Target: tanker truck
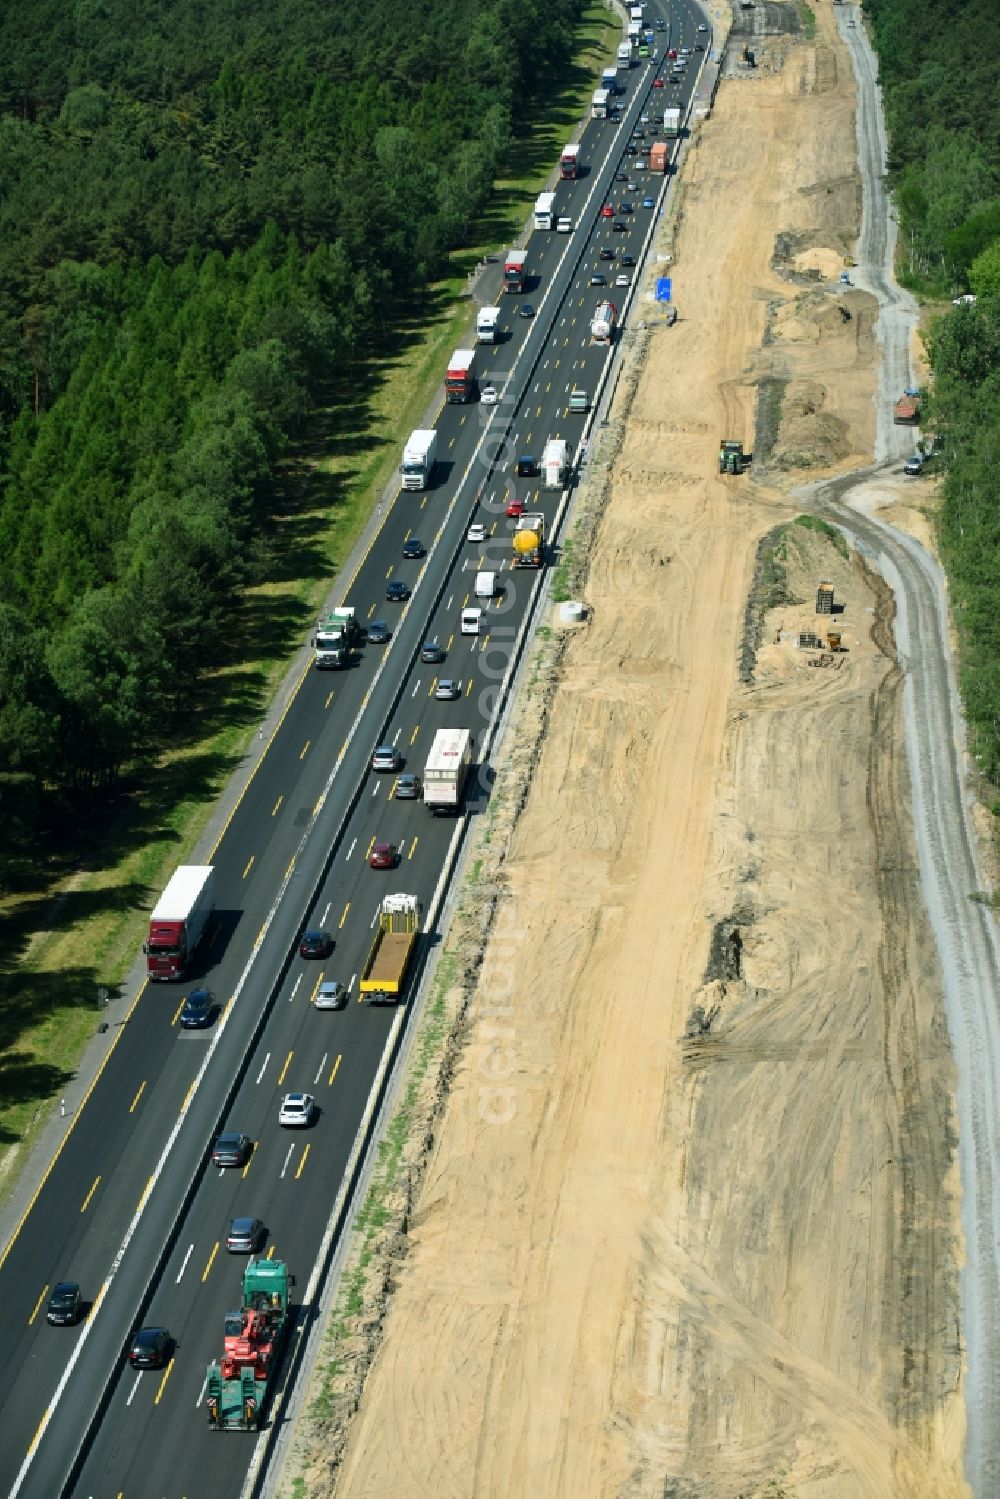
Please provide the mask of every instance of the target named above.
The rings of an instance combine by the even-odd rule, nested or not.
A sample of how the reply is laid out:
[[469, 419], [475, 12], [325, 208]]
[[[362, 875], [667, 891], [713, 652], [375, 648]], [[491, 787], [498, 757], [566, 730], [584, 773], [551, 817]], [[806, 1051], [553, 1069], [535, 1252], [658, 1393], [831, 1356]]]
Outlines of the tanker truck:
[[545, 523], [543, 514], [526, 514], [518, 519], [513, 538], [513, 564], [515, 568], [539, 568], [543, 565], [544, 555], [544, 537]]

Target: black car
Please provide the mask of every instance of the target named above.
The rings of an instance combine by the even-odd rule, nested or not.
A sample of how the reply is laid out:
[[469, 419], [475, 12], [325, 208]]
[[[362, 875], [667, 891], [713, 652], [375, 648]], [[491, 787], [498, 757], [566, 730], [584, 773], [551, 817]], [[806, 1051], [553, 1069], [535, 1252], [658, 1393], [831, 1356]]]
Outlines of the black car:
[[615, 220], [612, 224], [612, 228], [614, 232], [627, 232], [628, 226], [623, 220]]
[[695, 42], [694, 51], [700, 53], [704, 53], [705, 49], [703, 44], [699, 42]]
[[223, 1132], [216, 1139], [212, 1154], [212, 1164], [220, 1168], [244, 1166], [249, 1159], [253, 1148], [253, 1143], [249, 1136], [244, 1133], [234, 1132]]
[[619, 202], [618, 209], [619, 213], [625, 215], [631, 215], [634, 211], [634, 206], [631, 202], [625, 201]]
[[628, 268], [636, 266], [636, 261], [635, 257], [629, 254], [622, 255], [621, 264], [623, 268]]
[[135, 1369], [152, 1368], [161, 1368], [168, 1361], [171, 1345], [171, 1339], [168, 1330], [162, 1327], [144, 1327], [137, 1334], [131, 1345], [128, 1356], [130, 1365]]
[[515, 465], [515, 476], [520, 477], [537, 477], [540, 471], [538, 459], [530, 455], [522, 455], [517, 458]]
[[254, 1253], [260, 1248], [266, 1235], [265, 1224], [258, 1218], [238, 1217], [231, 1220], [226, 1239], [226, 1249], [232, 1253]]
[[78, 1322], [81, 1310], [81, 1297], [80, 1288], [77, 1283], [65, 1282], [56, 1284], [50, 1297], [46, 1311], [46, 1320], [53, 1325], [72, 1326]]
[[625, 154], [632, 155], [637, 155], [639, 150], [639, 144], [633, 141], [629, 141], [625, 147]]
[[531, 303], [526, 303], [519, 306], [518, 313], [521, 318], [529, 319], [534, 317], [534, 309]]
[[606, 287], [607, 279], [605, 275], [601, 273], [594, 273], [590, 279], [590, 286]]
[[299, 953], [301, 957], [322, 959], [327, 957], [333, 952], [334, 942], [331, 934], [325, 930], [311, 929], [303, 933], [299, 946]]
[[626, 181], [628, 176], [627, 172], [623, 170], [619, 170], [615, 176], [615, 181]]
[[411, 591], [408, 585], [404, 582], [400, 580], [393, 580], [387, 584], [385, 592], [386, 600], [390, 602], [401, 602], [409, 599]]
[[615, 250], [610, 247], [602, 247], [599, 253], [599, 259], [603, 261], [609, 261], [615, 259]]
[[404, 542], [402, 550], [402, 557], [407, 560], [417, 560], [422, 558], [425, 554], [425, 549], [419, 538], [411, 537]]
[[180, 1018], [180, 1026], [185, 1029], [197, 1029], [209, 1026], [213, 1017], [215, 1002], [214, 994], [209, 989], [197, 988], [190, 992], [185, 1001]]
[[375, 620], [367, 625], [366, 637], [369, 644], [387, 644], [391, 638], [391, 631], [385, 621]]
[[436, 641], [426, 641], [421, 649], [420, 656], [421, 662], [427, 664], [438, 664], [445, 660], [446, 654], [442, 646]]

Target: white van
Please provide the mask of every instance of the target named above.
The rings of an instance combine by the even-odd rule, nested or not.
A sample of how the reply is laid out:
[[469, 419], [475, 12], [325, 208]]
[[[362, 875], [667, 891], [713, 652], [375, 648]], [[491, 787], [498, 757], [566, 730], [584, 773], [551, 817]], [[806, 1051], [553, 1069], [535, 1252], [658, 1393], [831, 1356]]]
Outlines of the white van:
[[571, 233], [573, 229], [573, 224], [571, 218], [563, 216], [558, 218], [557, 223], [557, 232], [562, 233]]
[[497, 592], [497, 574], [493, 571], [480, 571], [476, 576], [474, 593], [477, 599], [491, 599], [495, 597]]
[[482, 610], [478, 607], [467, 607], [462, 610], [460, 620], [460, 634], [478, 636], [480, 632], [480, 627], [482, 615]]

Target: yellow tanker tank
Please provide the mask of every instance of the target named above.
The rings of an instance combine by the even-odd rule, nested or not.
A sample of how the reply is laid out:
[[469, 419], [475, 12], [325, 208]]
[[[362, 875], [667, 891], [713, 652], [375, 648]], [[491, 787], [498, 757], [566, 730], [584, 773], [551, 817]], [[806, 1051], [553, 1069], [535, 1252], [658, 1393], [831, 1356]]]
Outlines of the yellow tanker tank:
[[514, 550], [519, 553], [527, 553], [539, 548], [541, 538], [536, 531], [529, 529], [516, 531], [513, 541]]

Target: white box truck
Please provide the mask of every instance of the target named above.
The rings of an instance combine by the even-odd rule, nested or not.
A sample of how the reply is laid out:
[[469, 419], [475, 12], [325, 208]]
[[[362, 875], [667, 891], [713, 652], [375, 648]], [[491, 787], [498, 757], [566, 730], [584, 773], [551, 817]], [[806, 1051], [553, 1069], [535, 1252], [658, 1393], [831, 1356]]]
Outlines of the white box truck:
[[488, 600], [493, 599], [498, 592], [496, 571], [479, 571], [476, 576], [474, 594], [477, 600], [483, 599]]
[[664, 110], [663, 123], [664, 136], [669, 139], [679, 137], [681, 124], [681, 111], [679, 107], [671, 107]]
[[618, 70], [625, 70], [630, 69], [632, 58], [632, 48], [629, 42], [626, 41], [619, 44], [617, 54], [617, 64]]
[[543, 487], [548, 488], [563, 489], [568, 472], [568, 446], [565, 440], [558, 438], [550, 438], [545, 445], [542, 457], [542, 471]]
[[604, 119], [608, 117], [608, 111], [609, 97], [607, 89], [602, 88], [595, 91], [592, 97], [592, 117], [595, 119]]
[[534, 229], [539, 230], [550, 230], [554, 227], [555, 207], [555, 193], [550, 191], [541, 193], [536, 200], [534, 211]]
[[476, 330], [478, 343], [495, 343], [497, 339], [498, 323], [501, 311], [495, 306], [480, 307], [477, 317]]
[[428, 754], [423, 777], [423, 803], [435, 814], [457, 811], [460, 806], [472, 760], [472, 734], [468, 728], [446, 728], [437, 731]]
[[148, 934], [144, 947], [147, 963], [147, 974], [150, 981], [168, 981], [182, 978], [205, 934], [209, 919], [214, 909], [215, 882], [213, 866], [179, 866], [172, 876], [150, 916]]
[[401, 482], [403, 490], [422, 490], [428, 487], [436, 461], [437, 434], [435, 429], [414, 429], [404, 447], [401, 468]]

